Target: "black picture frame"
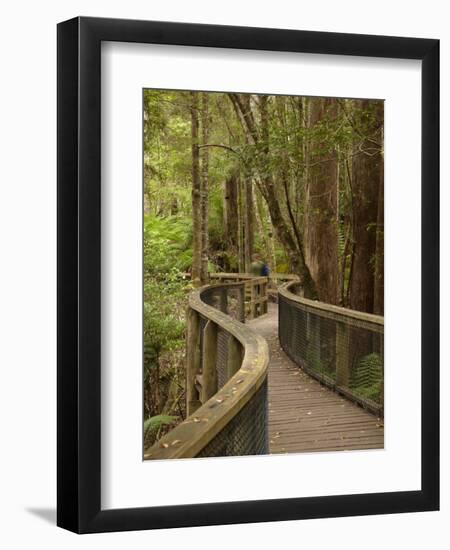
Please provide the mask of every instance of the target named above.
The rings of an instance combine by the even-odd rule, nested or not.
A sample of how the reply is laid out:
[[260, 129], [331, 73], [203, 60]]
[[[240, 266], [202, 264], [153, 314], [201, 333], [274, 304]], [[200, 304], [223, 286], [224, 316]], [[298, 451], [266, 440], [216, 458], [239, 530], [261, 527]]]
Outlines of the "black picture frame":
[[[77, 17], [58, 25], [58, 128], [58, 302], [57, 509], [57, 525], [78, 533], [84, 533], [270, 521], [437, 510], [439, 506], [439, 40], [193, 24]], [[100, 214], [101, 210], [100, 175], [101, 158], [100, 139], [101, 118], [100, 53], [102, 41], [145, 43], [391, 58], [417, 59], [422, 61], [422, 289], [421, 358], [422, 364], [421, 491], [414, 491], [216, 503], [108, 510], [101, 510], [101, 428], [100, 405], [101, 383], [100, 354], [101, 329]]]

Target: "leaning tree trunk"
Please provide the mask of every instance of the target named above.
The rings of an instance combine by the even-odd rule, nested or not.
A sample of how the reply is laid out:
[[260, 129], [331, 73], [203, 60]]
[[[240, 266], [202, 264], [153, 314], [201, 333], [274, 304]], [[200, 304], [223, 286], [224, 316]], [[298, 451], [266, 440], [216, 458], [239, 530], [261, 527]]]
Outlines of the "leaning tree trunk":
[[[338, 176], [336, 151], [327, 146], [323, 139], [313, 137], [309, 145], [309, 175], [306, 192], [305, 223], [304, 237], [305, 243], [305, 259], [316, 285], [318, 297], [321, 301], [333, 304], [338, 303], [339, 291], [338, 234], [337, 198]], [[337, 104], [335, 99], [311, 99], [311, 113], [310, 123], [313, 131], [315, 124], [335, 119], [337, 114]]]
[[275, 185], [270, 168], [269, 129], [268, 100], [267, 96], [260, 96], [259, 101], [260, 129], [258, 129], [247, 99], [239, 94], [228, 94], [239, 117], [248, 142], [255, 145], [260, 142], [262, 154], [258, 153], [255, 167], [259, 177], [257, 181], [258, 187], [267, 205], [269, 213], [276, 235], [286, 252], [290, 269], [299, 276], [305, 295], [312, 298], [316, 297], [315, 285], [305, 261], [301, 234], [299, 228], [295, 226], [295, 236], [291, 231], [282, 213], [275, 189]]
[[200, 165], [199, 140], [199, 113], [198, 94], [192, 91], [191, 95], [191, 138], [192, 160], [192, 208], [193, 230], [193, 253], [191, 278], [194, 286], [198, 287], [202, 284], [201, 273], [202, 243], [202, 211], [201, 188]]
[[374, 302], [375, 286], [374, 267], [376, 252], [379, 187], [383, 168], [383, 160], [381, 150], [381, 145], [375, 146], [373, 137], [382, 124], [383, 116], [383, 106], [381, 102], [375, 104], [367, 100], [357, 101], [359, 109], [366, 112], [372, 104], [373, 115], [364, 131], [364, 136], [372, 136], [359, 139], [353, 158], [352, 182], [353, 192], [353, 232], [354, 250], [352, 270], [349, 292], [349, 304], [350, 308], [371, 313], [374, 311]]

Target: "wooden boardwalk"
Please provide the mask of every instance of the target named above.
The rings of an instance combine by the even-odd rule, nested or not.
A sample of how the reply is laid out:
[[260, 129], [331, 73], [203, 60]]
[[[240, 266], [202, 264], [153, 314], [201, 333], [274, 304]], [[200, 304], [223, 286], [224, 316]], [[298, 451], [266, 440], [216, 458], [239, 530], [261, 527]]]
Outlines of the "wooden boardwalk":
[[280, 347], [278, 339], [278, 309], [276, 304], [269, 304], [269, 313], [247, 323], [255, 330], [267, 339], [270, 352], [269, 377], [269, 431], [270, 453], [288, 453], [368, 449], [379, 449], [384, 447], [384, 429], [382, 420], [367, 412], [360, 407], [323, 386], [300, 369], [284, 352]]

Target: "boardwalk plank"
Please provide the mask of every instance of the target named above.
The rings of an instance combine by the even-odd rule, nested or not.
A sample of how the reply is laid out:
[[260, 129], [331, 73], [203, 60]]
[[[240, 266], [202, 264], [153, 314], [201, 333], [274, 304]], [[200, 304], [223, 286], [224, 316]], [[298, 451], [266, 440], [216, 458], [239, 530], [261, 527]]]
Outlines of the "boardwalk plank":
[[341, 396], [325, 387], [302, 371], [284, 352], [280, 347], [278, 339], [278, 312], [276, 304], [270, 304], [268, 314], [251, 321], [249, 325], [268, 341], [270, 353], [269, 378], [269, 437], [271, 453], [288, 453], [384, 449], [384, 431], [383, 422], [375, 416]]

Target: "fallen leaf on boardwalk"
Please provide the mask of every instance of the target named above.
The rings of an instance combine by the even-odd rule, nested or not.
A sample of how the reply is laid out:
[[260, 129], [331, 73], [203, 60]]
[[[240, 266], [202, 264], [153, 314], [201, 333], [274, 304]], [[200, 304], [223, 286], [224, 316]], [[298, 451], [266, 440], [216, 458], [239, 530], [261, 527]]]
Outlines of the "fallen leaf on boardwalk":
[[[195, 423], [202, 422], [207, 422], [210, 420], [207, 418], [203, 418], [195, 417], [191, 420]], [[191, 421], [188, 420], [184, 421], [186, 422], [186, 423]]]
[[308, 414], [306, 415], [310, 415], [313, 413], [310, 411], [306, 413]]
[[181, 440], [174, 440], [171, 445], [173, 446], [178, 444], [181, 443]]
[[162, 446], [164, 448], [168, 448], [169, 446], [169, 444], [167, 443], [162, 443], [161, 447]]
[[217, 398], [216, 401], [217, 403], [221, 403], [225, 400], [222, 398]]
[[237, 384], [239, 384], [243, 382], [245, 380], [241, 378], [242, 379], [237, 380], [236, 383]]

